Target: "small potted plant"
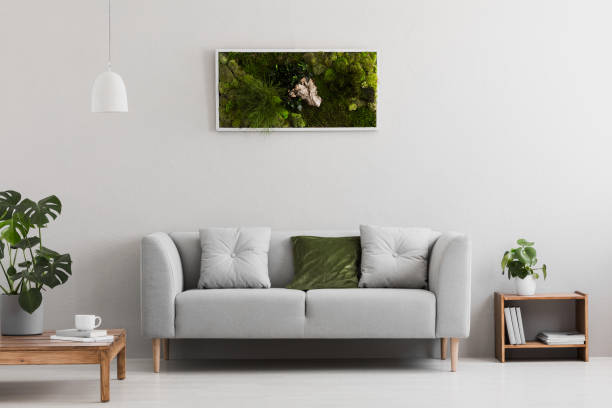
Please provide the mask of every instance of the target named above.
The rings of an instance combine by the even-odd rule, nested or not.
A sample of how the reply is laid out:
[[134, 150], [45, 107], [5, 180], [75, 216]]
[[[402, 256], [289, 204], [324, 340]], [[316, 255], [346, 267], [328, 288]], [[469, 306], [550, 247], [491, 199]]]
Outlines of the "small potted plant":
[[36, 202], [26, 198], [22, 200], [20, 192], [10, 191], [0, 192], [0, 265], [6, 281], [5, 285], [0, 284], [1, 334], [6, 335], [30, 335], [43, 333], [43, 304], [42, 291], [53, 288], [66, 282], [71, 273], [71, 259], [69, 254], [61, 254], [43, 245], [42, 231], [52, 219], [56, 219], [61, 212], [62, 205], [59, 199], [53, 195]]
[[523, 239], [518, 239], [517, 243], [520, 247], [511, 249], [505, 252], [501, 261], [502, 273], [508, 272], [508, 279], [515, 278], [516, 287], [518, 295], [531, 295], [535, 294], [536, 287], [536, 283], [535, 279], [538, 279], [540, 275], [537, 271], [541, 271], [545, 280], [547, 276], [547, 268], [545, 264], [540, 267], [536, 267], [537, 261], [537, 254], [534, 246], [535, 242], [530, 242]]

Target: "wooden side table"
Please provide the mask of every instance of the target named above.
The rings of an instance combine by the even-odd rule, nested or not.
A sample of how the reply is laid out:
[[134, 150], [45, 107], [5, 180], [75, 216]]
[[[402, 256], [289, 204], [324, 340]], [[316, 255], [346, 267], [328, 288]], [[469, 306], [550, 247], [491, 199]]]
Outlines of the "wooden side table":
[[113, 335], [115, 340], [111, 343], [95, 343], [71, 342], [60, 340], [51, 340], [50, 336], [55, 332], [46, 332], [41, 335], [29, 336], [0, 336], [0, 365], [28, 365], [51, 364], [100, 364], [100, 387], [101, 401], [106, 402], [110, 400], [110, 362], [117, 356], [117, 375], [119, 380], [125, 379], [126, 373], [126, 331], [122, 329], [108, 330], [109, 335]]
[[[497, 359], [502, 363], [506, 361], [506, 351], [513, 349], [542, 349], [565, 348], [573, 348], [577, 350], [578, 358], [583, 361], [588, 361], [588, 347], [589, 343], [588, 332], [588, 294], [577, 291], [573, 293], [561, 294], [543, 294], [528, 296], [524, 296], [495, 292], [494, 299], [495, 341], [495, 354]], [[585, 343], [576, 345], [548, 345], [537, 340], [531, 341], [527, 341], [526, 344], [512, 345], [506, 343], [506, 332], [507, 334], [504, 312], [506, 305], [506, 301], [523, 301], [525, 300], [536, 300], [540, 301], [553, 300], [571, 300], [575, 301], [576, 313], [576, 330], [585, 334]]]

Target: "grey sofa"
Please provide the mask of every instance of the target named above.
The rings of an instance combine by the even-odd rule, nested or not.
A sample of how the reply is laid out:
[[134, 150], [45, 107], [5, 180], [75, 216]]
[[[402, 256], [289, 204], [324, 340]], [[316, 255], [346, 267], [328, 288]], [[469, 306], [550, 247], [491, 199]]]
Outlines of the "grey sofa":
[[271, 289], [196, 289], [200, 273], [201, 250], [198, 232], [156, 233], [145, 236], [142, 241], [141, 262], [141, 319], [143, 336], [153, 338], [154, 371], [159, 372], [161, 346], [167, 359], [169, 339], [191, 338], [250, 339], [379, 339], [408, 338], [441, 339], [442, 359], [446, 358], [447, 338], [451, 339], [451, 372], [456, 370], [459, 339], [469, 336], [470, 312], [471, 244], [465, 235], [454, 233], [432, 233], [430, 244], [428, 289], [327, 289], [304, 291], [283, 288], [293, 279], [293, 264], [290, 237], [297, 235], [340, 236], [359, 235], [353, 231], [272, 231], [269, 255], [269, 273], [272, 285]]

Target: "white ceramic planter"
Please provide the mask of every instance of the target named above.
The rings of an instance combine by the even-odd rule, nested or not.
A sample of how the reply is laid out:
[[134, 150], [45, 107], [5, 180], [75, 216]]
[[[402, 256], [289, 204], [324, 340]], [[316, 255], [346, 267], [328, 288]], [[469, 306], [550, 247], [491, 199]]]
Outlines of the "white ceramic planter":
[[44, 301], [31, 315], [23, 310], [19, 304], [17, 295], [8, 295], [2, 294], [0, 297], [0, 305], [1, 313], [0, 318], [1, 322], [1, 326], [0, 330], [2, 335], [32, 335], [41, 334], [43, 330]]
[[517, 294], [524, 296], [534, 295], [536, 291], [536, 281], [532, 275], [528, 275], [525, 279], [515, 278], [515, 282]]

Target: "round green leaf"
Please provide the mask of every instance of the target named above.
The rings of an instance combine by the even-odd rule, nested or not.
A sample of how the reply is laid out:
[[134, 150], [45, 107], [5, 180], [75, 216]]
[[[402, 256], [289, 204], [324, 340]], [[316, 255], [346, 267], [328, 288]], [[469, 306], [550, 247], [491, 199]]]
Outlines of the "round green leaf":
[[525, 246], [532, 246], [536, 243], [533, 242], [530, 242], [524, 239], [518, 239], [517, 242], [518, 245]]
[[525, 265], [529, 265], [531, 263], [531, 259], [530, 258], [527, 254], [524, 248], [522, 248], [517, 251], [517, 259]]
[[525, 267], [520, 261], [516, 260], [513, 260], [508, 263], [508, 268], [509, 276], [512, 277], [521, 277], [527, 273], [525, 269]]
[[510, 258], [510, 252], [508, 251], [506, 251], [503, 256], [502, 261], [501, 259], [502, 274], [504, 269], [505, 269]]
[[531, 265], [535, 265], [537, 259], [536, 256], [536, 252], [535, 248], [531, 247], [525, 247], [524, 250], [525, 254], [526, 254], [530, 261], [529, 264]]

